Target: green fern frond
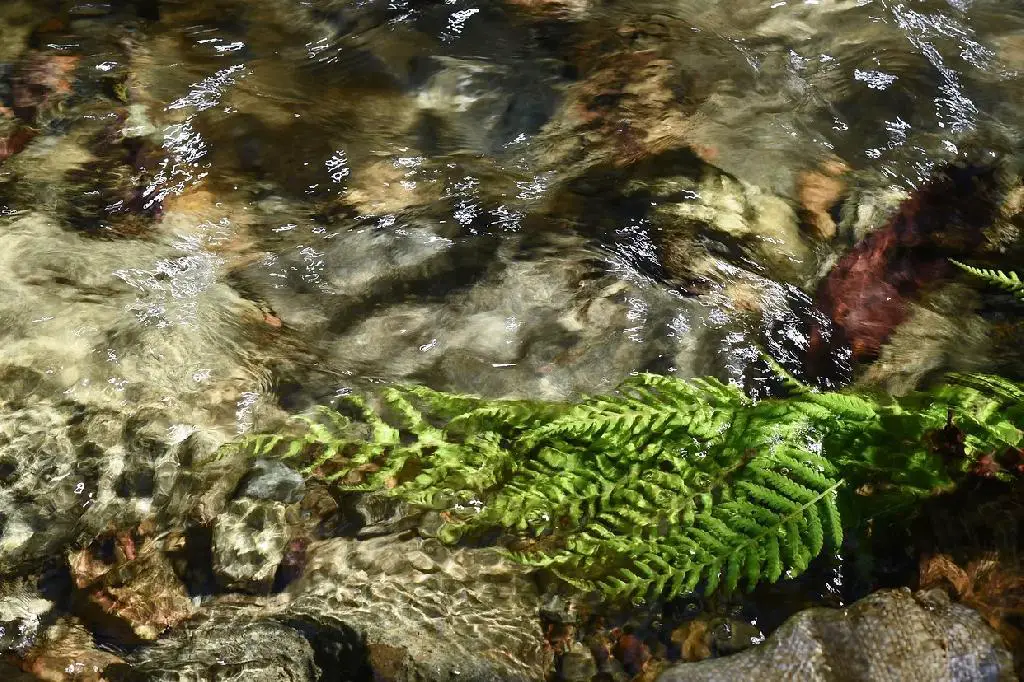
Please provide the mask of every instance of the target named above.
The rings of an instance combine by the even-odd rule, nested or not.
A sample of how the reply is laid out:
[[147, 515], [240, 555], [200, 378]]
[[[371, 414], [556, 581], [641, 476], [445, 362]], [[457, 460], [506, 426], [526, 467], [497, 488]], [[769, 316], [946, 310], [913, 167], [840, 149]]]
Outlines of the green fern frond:
[[1017, 273], [1012, 271], [1006, 272], [1000, 270], [980, 268], [968, 265], [959, 261], [953, 260], [952, 262], [958, 267], [978, 278], [1003, 289], [1011, 293], [1021, 300], [1024, 300], [1024, 281], [1021, 280]]
[[[839, 550], [849, 509], [894, 509], [953, 486], [958, 475], [987, 452], [1024, 446], [1024, 385], [986, 375], [955, 375], [935, 390], [898, 399], [868, 393], [815, 391], [794, 381], [788, 397], [753, 401], [735, 386], [712, 379], [682, 379], [641, 373], [628, 379], [616, 393], [568, 403], [484, 399], [414, 387], [386, 388], [374, 406], [357, 398], [346, 398], [352, 421], [329, 409], [316, 410], [295, 433], [251, 436], [241, 444], [256, 456], [281, 456], [308, 474], [357, 490], [381, 490], [417, 505], [446, 510], [449, 521], [440, 534], [448, 542], [501, 530], [515, 560], [548, 571], [575, 586], [617, 600], [678, 595], [698, 588], [731, 590], [801, 574], [816, 555]], [[953, 428], [962, 436], [963, 460], [950, 467], [935, 437]]]

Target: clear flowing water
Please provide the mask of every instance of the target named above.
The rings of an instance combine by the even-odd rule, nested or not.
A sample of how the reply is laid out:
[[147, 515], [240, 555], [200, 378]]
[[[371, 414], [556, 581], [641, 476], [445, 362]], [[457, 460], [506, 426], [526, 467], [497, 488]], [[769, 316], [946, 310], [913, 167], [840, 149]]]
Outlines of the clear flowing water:
[[97, 4], [70, 5], [45, 20], [29, 5], [3, 4], [4, 59], [9, 66], [8, 130], [31, 127], [38, 136], [3, 164], [3, 371], [38, 374], [32, 391], [125, 407], [154, 401], [175, 404], [183, 426], [233, 424], [247, 430], [261, 406], [305, 404], [367, 380], [420, 380], [443, 388], [559, 397], [613, 386], [629, 372], [647, 368], [738, 377], [758, 351], [758, 328], [789, 316], [786, 287], [808, 291], [854, 232], [823, 239], [801, 225], [802, 174], [846, 168], [844, 186], [882, 197], [859, 206], [861, 231], [885, 219], [885, 202], [923, 183], [936, 165], [975, 145], [1015, 154], [1020, 122], [1023, 16], [1010, 2], [747, 2], [703, 3], [414, 3], [350, 2]]
[[[124, 432], [175, 445], [197, 431], [221, 441], [374, 382], [409, 382], [494, 396], [558, 398], [611, 389], [632, 372], [645, 370], [730, 379], [762, 391], [756, 364], [764, 352], [800, 372], [815, 329], [830, 329], [829, 312], [815, 308], [816, 291], [837, 260], [947, 162], [991, 164], [1002, 172], [996, 220], [963, 256], [1011, 266], [1021, 252], [1020, 158], [1024, 124], [1024, 7], [1008, 0], [630, 0], [444, 0], [242, 0], [84, 3], [0, 2], [0, 406], [12, 415], [67, 403], [110, 418]], [[907, 301], [906, 323], [887, 339], [874, 365], [833, 347], [819, 373], [825, 385], [866, 379], [903, 392], [947, 368], [1020, 372], [1020, 350], [1001, 310], [985, 308], [975, 288], [947, 277]], [[23, 554], [36, 521], [7, 511], [2, 556]], [[72, 467], [65, 472], [85, 506], [104, 507], [115, 493]], [[130, 446], [112, 474], [130, 469]]]

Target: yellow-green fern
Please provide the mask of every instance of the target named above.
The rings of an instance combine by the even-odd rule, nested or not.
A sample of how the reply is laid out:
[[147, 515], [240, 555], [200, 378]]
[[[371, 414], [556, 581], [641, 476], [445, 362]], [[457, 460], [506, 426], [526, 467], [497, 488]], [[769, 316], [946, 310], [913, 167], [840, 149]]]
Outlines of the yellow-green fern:
[[[850, 505], [891, 509], [948, 488], [980, 455], [1024, 446], [1024, 389], [1020, 384], [984, 375], [952, 377], [940, 388], [901, 399], [849, 392], [817, 393], [791, 381], [789, 396], [753, 402], [736, 387], [710, 379], [686, 380], [643, 373], [630, 379], [614, 394], [565, 403], [484, 399], [414, 387], [386, 388], [373, 408], [360, 399], [346, 398], [340, 412], [322, 407], [294, 434], [250, 436], [240, 445], [254, 455], [283, 457], [308, 474], [347, 488], [382, 490], [418, 505], [444, 510], [449, 520], [441, 536], [449, 542], [501, 528], [513, 558], [549, 570], [575, 586], [613, 598], [639, 599], [653, 595], [678, 595], [698, 587], [731, 589], [800, 574], [818, 554], [839, 549]], [[952, 428], [959, 434], [955, 459], [935, 436]]]
[[1024, 301], [1024, 281], [1021, 280], [1017, 273], [1012, 271], [1006, 272], [1000, 270], [979, 268], [962, 263], [954, 260], [953, 263], [960, 268], [976, 277], [1005, 290], [1011, 293], [1019, 299]]

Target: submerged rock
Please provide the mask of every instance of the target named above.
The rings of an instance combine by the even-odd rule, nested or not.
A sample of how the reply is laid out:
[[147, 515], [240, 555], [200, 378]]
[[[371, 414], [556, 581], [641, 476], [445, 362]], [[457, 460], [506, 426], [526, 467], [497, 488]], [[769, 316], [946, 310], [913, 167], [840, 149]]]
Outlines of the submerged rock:
[[[983, 230], [994, 222], [1000, 206], [998, 169], [990, 165], [976, 166], [949, 166], [937, 172], [933, 180], [903, 203], [887, 225], [869, 235], [843, 256], [818, 289], [817, 304], [832, 317], [844, 341], [850, 346], [856, 359], [875, 358], [894, 329], [906, 319], [910, 304], [954, 271], [950, 258], [962, 258], [984, 243]], [[812, 367], [829, 344], [816, 337], [811, 343], [810, 360]]]
[[259, 618], [246, 608], [227, 605], [213, 608], [185, 624], [165, 639], [133, 655], [126, 664], [111, 665], [103, 674], [111, 682], [177, 682], [187, 680], [195, 682], [314, 682], [322, 677], [313, 658], [313, 652], [307, 640], [296, 630], [273, 620]]
[[[37, 641], [36, 646], [21, 659], [21, 669], [32, 675], [31, 679], [49, 682], [63, 682], [67, 680], [78, 682], [105, 682], [103, 672], [108, 666], [123, 661], [117, 655], [97, 648], [89, 631], [74, 618], [62, 618], [43, 632]], [[3, 673], [0, 668], [0, 679], [9, 680]]]
[[252, 469], [243, 480], [240, 486], [238, 495], [259, 500], [274, 500], [288, 504], [300, 501], [305, 493], [305, 485], [303, 477], [297, 472], [278, 460], [269, 459], [260, 459], [253, 463]]
[[26, 54], [16, 67], [12, 82], [12, 109], [16, 116], [31, 124], [43, 112], [71, 94], [75, 71], [80, 60], [79, 56], [52, 54], [32, 51]]
[[109, 543], [97, 542], [94, 546], [72, 554], [69, 562], [73, 580], [78, 590], [76, 597], [77, 611], [97, 628], [109, 635], [147, 640], [155, 640], [160, 633], [191, 615], [193, 606], [184, 586], [175, 573], [159, 539], [148, 538], [137, 541], [132, 533], [119, 533]]
[[56, 551], [86, 525], [101, 514], [97, 500], [104, 482], [111, 480], [109, 471], [113, 458], [107, 451], [108, 443], [102, 440], [102, 418], [83, 420], [73, 406], [54, 406], [42, 404], [20, 410], [0, 403], [0, 460], [2, 464], [3, 484], [0, 488], [0, 574], [9, 573], [31, 564]]
[[703, 680], [801, 680], [822, 682], [864, 680], [919, 680], [924, 681], [1015, 680], [1012, 657], [998, 636], [975, 611], [949, 601], [942, 592], [913, 593], [906, 589], [877, 592], [842, 610], [817, 608], [804, 611], [791, 618], [762, 645], [734, 656], [674, 666], [659, 676], [658, 682], [699, 682]]
[[213, 568], [219, 582], [228, 589], [266, 591], [271, 587], [277, 568], [284, 556], [289, 537], [285, 505], [275, 501], [260, 501], [244, 498], [233, 501], [216, 519], [213, 532]]
[[703, 277], [716, 278], [716, 251], [729, 252], [731, 263], [748, 268], [750, 260], [769, 269], [770, 273], [784, 280], [799, 280], [807, 276], [814, 262], [813, 253], [801, 236], [797, 213], [787, 201], [756, 186], [741, 182], [707, 165], [698, 182], [685, 177], [659, 179], [652, 184], [638, 183], [637, 193], [650, 193], [658, 200], [651, 217], [663, 232], [665, 266], [673, 276], [688, 279]]
[[433, 540], [397, 541], [393, 538], [378, 538], [362, 541], [335, 538], [310, 546], [305, 575], [288, 589], [289, 602], [284, 615], [310, 631], [324, 667], [342, 675], [364, 672], [367, 664], [376, 679], [430, 682], [499, 680], [507, 682], [545, 679], [553, 660], [545, 642], [538, 615], [540, 601], [534, 584], [522, 569], [505, 561], [496, 551], [484, 549], [450, 549]]
[[32, 648], [41, 628], [41, 622], [53, 608], [53, 603], [42, 596], [22, 580], [0, 585], [0, 654], [23, 654]]

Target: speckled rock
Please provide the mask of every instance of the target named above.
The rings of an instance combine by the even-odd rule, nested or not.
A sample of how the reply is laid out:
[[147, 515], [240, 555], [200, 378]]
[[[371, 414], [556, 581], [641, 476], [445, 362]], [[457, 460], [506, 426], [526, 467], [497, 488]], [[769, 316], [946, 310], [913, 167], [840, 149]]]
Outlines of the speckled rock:
[[217, 517], [213, 531], [213, 567], [218, 580], [225, 588], [258, 591], [268, 590], [272, 583], [276, 570], [284, 555], [289, 536], [285, 505], [274, 501], [263, 501], [241, 498], [230, 503], [225, 511]]
[[[546, 679], [553, 657], [546, 646], [538, 617], [539, 599], [535, 586], [522, 569], [509, 563], [493, 550], [448, 548], [433, 540], [396, 541], [392, 538], [377, 538], [361, 541], [337, 538], [311, 545], [305, 575], [288, 589], [285, 615], [316, 633], [315, 647], [321, 655], [335, 658], [329, 668], [353, 675], [366, 673], [367, 664], [375, 678], [397, 682], [471, 682], [482, 681], [509, 682]], [[362, 656], [353, 656], [352, 649], [362, 649]]]
[[950, 603], [944, 593], [937, 591], [913, 594], [907, 589], [879, 591], [844, 609], [809, 609], [791, 618], [762, 645], [733, 656], [674, 666], [659, 676], [658, 682], [699, 682], [703, 680], [730, 680], [846, 682], [884, 680], [912, 680], [922, 682], [1008, 681], [1015, 679], [1012, 658], [999, 637], [976, 612], [964, 606]]
[[313, 652], [307, 640], [295, 629], [276, 621], [259, 617], [245, 607], [215, 606], [183, 625], [161, 641], [136, 653], [126, 663], [108, 667], [104, 675], [111, 682], [315, 682], [321, 678], [320, 670], [313, 660]]

